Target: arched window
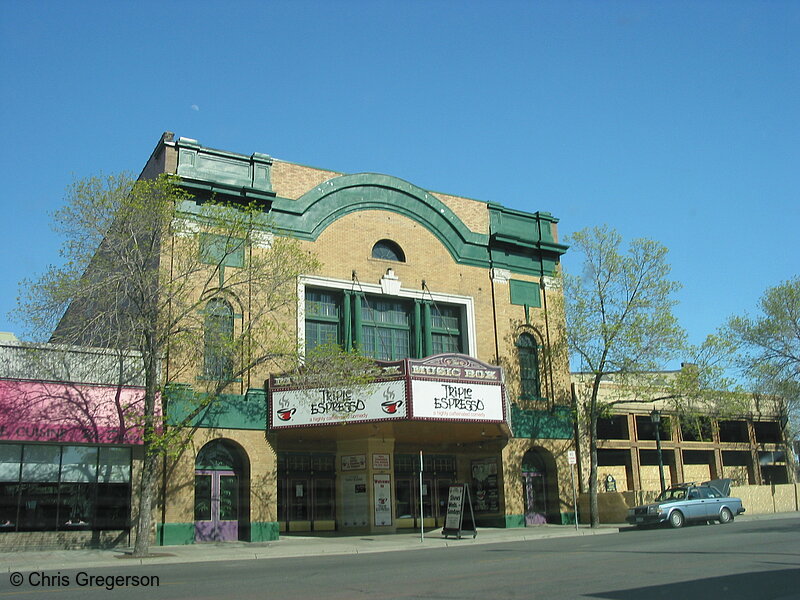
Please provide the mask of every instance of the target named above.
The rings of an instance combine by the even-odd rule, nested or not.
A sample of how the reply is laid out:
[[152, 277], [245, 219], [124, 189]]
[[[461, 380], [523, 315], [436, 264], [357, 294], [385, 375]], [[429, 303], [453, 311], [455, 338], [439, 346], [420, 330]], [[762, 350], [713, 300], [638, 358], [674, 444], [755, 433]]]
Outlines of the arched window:
[[405, 262], [406, 260], [403, 252], [399, 245], [392, 241], [387, 239], [376, 242], [372, 249], [372, 258], [374, 258], [399, 262]]
[[541, 397], [541, 393], [539, 371], [539, 347], [534, 337], [528, 333], [524, 333], [519, 336], [516, 344], [518, 352], [520, 372], [521, 388], [522, 397], [528, 399], [532, 399]]
[[205, 310], [204, 327], [204, 375], [209, 378], [222, 380], [230, 377], [233, 371], [233, 349], [234, 315], [230, 304], [223, 299], [215, 298], [208, 302]]

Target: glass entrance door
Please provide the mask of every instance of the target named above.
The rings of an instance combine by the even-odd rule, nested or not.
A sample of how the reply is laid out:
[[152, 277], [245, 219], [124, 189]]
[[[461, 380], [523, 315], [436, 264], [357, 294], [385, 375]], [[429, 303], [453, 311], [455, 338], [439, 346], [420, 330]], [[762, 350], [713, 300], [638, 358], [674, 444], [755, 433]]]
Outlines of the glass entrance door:
[[278, 517], [282, 531], [292, 532], [313, 531], [332, 531], [336, 529], [336, 490], [335, 455], [319, 453], [278, 453], [278, 496], [277, 501]]
[[195, 477], [195, 542], [237, 541], [239, 536], [238, 526], [239, 488], [239, 479], [233, 471], [208, 470], [196, 470]]
[[526, 526], [537, 525], [546, 523], [546, 491], [544, 483], [544, 478], [541, 472], [537, 471], [524, 471], [522, 475], [525, 494], [525, 522]]
[[[400, 521], [406, 521], [398, 524], [399, 527], [419, 527], [419, 505], [420, 501], [419, 478], [404, 477], [396, 479], [395, 488], [395, 506], [396, 518]], [[453, 477], [423, 477], [422, 504], [424, 518], [428, 520], [434, 518], [437, 526], [443, 525], [446, 516], [449, 487], [453, 482]], [[426, 521], [426, 526], [430, 525]]]

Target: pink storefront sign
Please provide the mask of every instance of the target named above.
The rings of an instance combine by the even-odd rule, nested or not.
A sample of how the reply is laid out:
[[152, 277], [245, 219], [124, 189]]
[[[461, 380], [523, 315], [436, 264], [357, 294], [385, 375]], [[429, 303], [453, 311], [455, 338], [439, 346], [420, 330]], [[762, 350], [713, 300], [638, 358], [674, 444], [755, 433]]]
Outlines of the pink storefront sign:
[[64, 442], [122, 444], [142, 444], [142, 419], [144, 403], [144, 392], [143, 388], [76, 384], [71, 383], [16, 380], [0, 380], [0, 440], [11, 441]]

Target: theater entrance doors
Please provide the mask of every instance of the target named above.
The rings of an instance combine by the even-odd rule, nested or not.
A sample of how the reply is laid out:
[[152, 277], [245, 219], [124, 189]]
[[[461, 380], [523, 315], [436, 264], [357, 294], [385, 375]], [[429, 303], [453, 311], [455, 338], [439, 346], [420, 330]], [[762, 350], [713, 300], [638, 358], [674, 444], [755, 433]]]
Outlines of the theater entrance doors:
[[223, 440], [215, 440], [202, 448], [196, 459], [195, 480], [195, 542], [219, 542], [239, 540], [245, 529], [242, 492], [244, 488], [245, 478], [241, 453], [233, 444]]
[[545, 456], [543, 451], [535, 450], [530, 450], [525, 455], [522, 462], [522, 477], [525, 507], [525, 525], [530, 526], [548, 523], [548, 519], [551, 483], [549, 479], [555, 476], [554, 470], [547, 469], [547, 459], [550, 455]]

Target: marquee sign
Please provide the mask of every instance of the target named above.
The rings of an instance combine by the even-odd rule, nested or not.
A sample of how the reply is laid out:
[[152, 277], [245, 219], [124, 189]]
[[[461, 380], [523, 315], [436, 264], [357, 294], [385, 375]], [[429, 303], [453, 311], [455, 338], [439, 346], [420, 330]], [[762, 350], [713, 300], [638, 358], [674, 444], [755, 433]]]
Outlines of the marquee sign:
[[488, 385], [464, 382], [412, 380], [413, 418], [435, 420], [478, 421], [483, 422], [500, 422], [504, 420], [504, 405], [501, 385]]
[[327, 388], [323, 386], [303, 387], [287, 376], [273, 377], [270, 382], [270, 428], [277, 429], [350, 423], [402, 420], [434, 420], [441, 421], [499, 423], [506, 421], [505, 395], [501, 368], [459, 354], [442, 354], [419, 360], [408, 359], [389, 363], [377, 362], [376, 372], [384, 377], [370, 384], [348, 388]]
[[299, 389], [271, 389], [270, 428], [277, 429], [308, 426], [404, 419], [408, 416], [404, 379], [371, 383], [345, 389], [321, 388]]

